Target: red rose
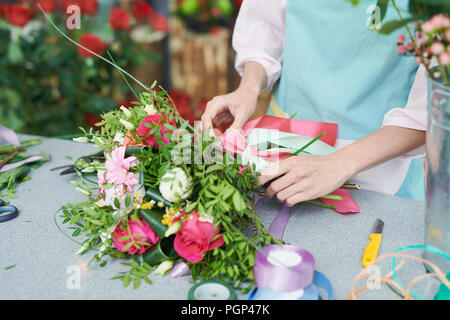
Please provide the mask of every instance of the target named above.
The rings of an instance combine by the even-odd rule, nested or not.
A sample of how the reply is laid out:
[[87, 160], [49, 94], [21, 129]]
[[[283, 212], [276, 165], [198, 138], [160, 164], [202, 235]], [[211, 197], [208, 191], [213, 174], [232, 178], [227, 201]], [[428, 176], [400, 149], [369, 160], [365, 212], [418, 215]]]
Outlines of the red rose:
[[217, 226], [215, 231], [212, 223], [205, 221], [200, 221], [198, 213], [195, 212], [189, 215], [191, 217], [184, 221], [182, 225], [176, 234], [174, 242], [174, 249], [181, 257], [192, 263], [195, 263], [201, 261], [205, 252], [219, 247], [224, 244], [223, 236], [216, 237], [220, 231], [220, 226]]
[[[37, 2], [42, 8], [45, 12], [50, 13], [55, 12], [57, 8], [57, 0], [38, 0], [38, 2]], [[37, 7], [38, 12], [39, 11], [39, 7]]]
[[82, 8], [81, 3], [79, 0], [63, 0], [61, 4], [61, 8], [62, 12], [67, 13], [67, 8], [72, 5], [76, 5], [77, 6], [81, 9]]
[[122, 30], [127, 30], [130, 28], [130, 24], [128, 15], [126, 11], [120, 8], [112, 8], [110, 14], [109, 22], [111, 26], [115, 31]]
[[10, 24], [21, 27], [24, 27], [32, 17], [32, 10], [19, 4], [14, 4], [8, 7], [7, 6], [6, 15], [7, 19]]
[[163, 32], [167, 32], [169, 28], [168, 23], [167, 17], [163, 15], [156, 12], [151, 16], [149, 17], [148, 22], [151, 28], [156, 31]]
[[81, 11], [83, 14], [87, 14], [92, 16], [96, 14], [97, 12], [98, 7], [98, 3], [97, 0], [81, 0]]
[[6, 10], [8, 9], [9, 4], [6, 4], [0, 3], [0, 18], [1, 18], [6, 14]]
[[154, 14], [155, 12], [149, 4], [143, 1], [139, 1], [141, 0], [135, 2], [132, 8], [132, 13], [136, 20], [141, 21], [139, 20], [144, 20], [148, 18]]
[[[83, 46], [97, 54], [100, 55], [105, 51], [108, 45], [107, 43], [97, 36], [92, 34], [85, 34], [81, 36], [79, 43]], [[78, 47], [78, 51], [81, 56], [84, 57], [94, 57], [96, 56], [82, 48]]]

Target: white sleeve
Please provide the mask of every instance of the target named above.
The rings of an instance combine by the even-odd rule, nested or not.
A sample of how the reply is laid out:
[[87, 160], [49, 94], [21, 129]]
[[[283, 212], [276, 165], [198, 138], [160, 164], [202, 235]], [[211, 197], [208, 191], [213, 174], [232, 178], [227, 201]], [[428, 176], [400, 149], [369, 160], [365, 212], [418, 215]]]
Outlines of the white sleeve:
[[[427, 103], [428, 85], [425, 67], [421, 64], [416, 75], [416, 77], [410, 92], [406, 106], [403, 108], [395, 108], [386, 113], [383, 123], [383, 126], [396, 126], [419, 130], [426, 131], [427, 127]], [[423, 146], [405, 155], [407, 157], [424, 157], [425, 153], [425, 146]]]
[[237, 54], [235, 63], [235, 67], [239, 74], [242, 76], [244, 66], [247, 61], [255, 61], [259, 63], [264, 67], [268, 79], [266, 88], [262, 91], [267, 92], [271, 91], [273, 86], [280, 76], [281, 72], [281, 65], [285, 33], [285, 16], [286, 0], [244, 0], [241, 7], [234, 29], [232, 42], [233, 47]]

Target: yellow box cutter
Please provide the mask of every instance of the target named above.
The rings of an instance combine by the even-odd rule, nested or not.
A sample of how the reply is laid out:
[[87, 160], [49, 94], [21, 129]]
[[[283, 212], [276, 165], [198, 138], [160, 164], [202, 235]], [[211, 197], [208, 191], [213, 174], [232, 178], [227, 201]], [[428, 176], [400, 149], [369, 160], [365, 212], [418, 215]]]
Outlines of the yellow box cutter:
[[372, 232], [369, 237], [370, 241], [365, 248], [362, 260], [362, 264], [365, 268], [366, 267], [373, 261], [377, 258], [382, 238], [382, 233], [384, 225], [384, 223], [381, 219], [377, 219], [374, 224]]

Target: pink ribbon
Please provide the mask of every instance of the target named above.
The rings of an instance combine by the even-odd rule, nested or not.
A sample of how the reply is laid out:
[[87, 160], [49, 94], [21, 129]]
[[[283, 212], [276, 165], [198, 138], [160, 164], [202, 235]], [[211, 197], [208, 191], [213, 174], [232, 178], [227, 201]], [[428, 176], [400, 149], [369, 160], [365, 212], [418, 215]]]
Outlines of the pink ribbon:
[[266, 150], [258, 151], [252, 146], [249, 147], [245, 137], [248, 135], [243, 135], [238, 131], [234, 129], [227, 129], [221, 137], [222, 149], [232, 154], [237, 154], [242, 157], [247, 149], [249, 148], [248, 160], [256, 156], [262, 158], [267, 161], [274, 162], [279, 160], [280, 153]]

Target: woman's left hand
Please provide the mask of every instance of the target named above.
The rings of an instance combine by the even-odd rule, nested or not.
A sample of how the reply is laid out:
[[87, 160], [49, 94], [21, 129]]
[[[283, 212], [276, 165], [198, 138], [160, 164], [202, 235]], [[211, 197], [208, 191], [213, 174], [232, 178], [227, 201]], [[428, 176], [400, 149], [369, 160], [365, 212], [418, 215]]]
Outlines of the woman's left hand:
[[321, 156], [310, 156], [306, 155], [289, 157], [281, 161], [262, 171], [262, 175], [259, 178], [259, 184], [263, 185], [272, 180], [266, 191], [267, 196], [271, 198], [275, 195], [281, 202], [285, 202], [290, 207], [298, 203], [318, 198], [322, 196], [326, 195], [342, 186], [351, 176], [351, 175], [344, 161], [335, 154]]

